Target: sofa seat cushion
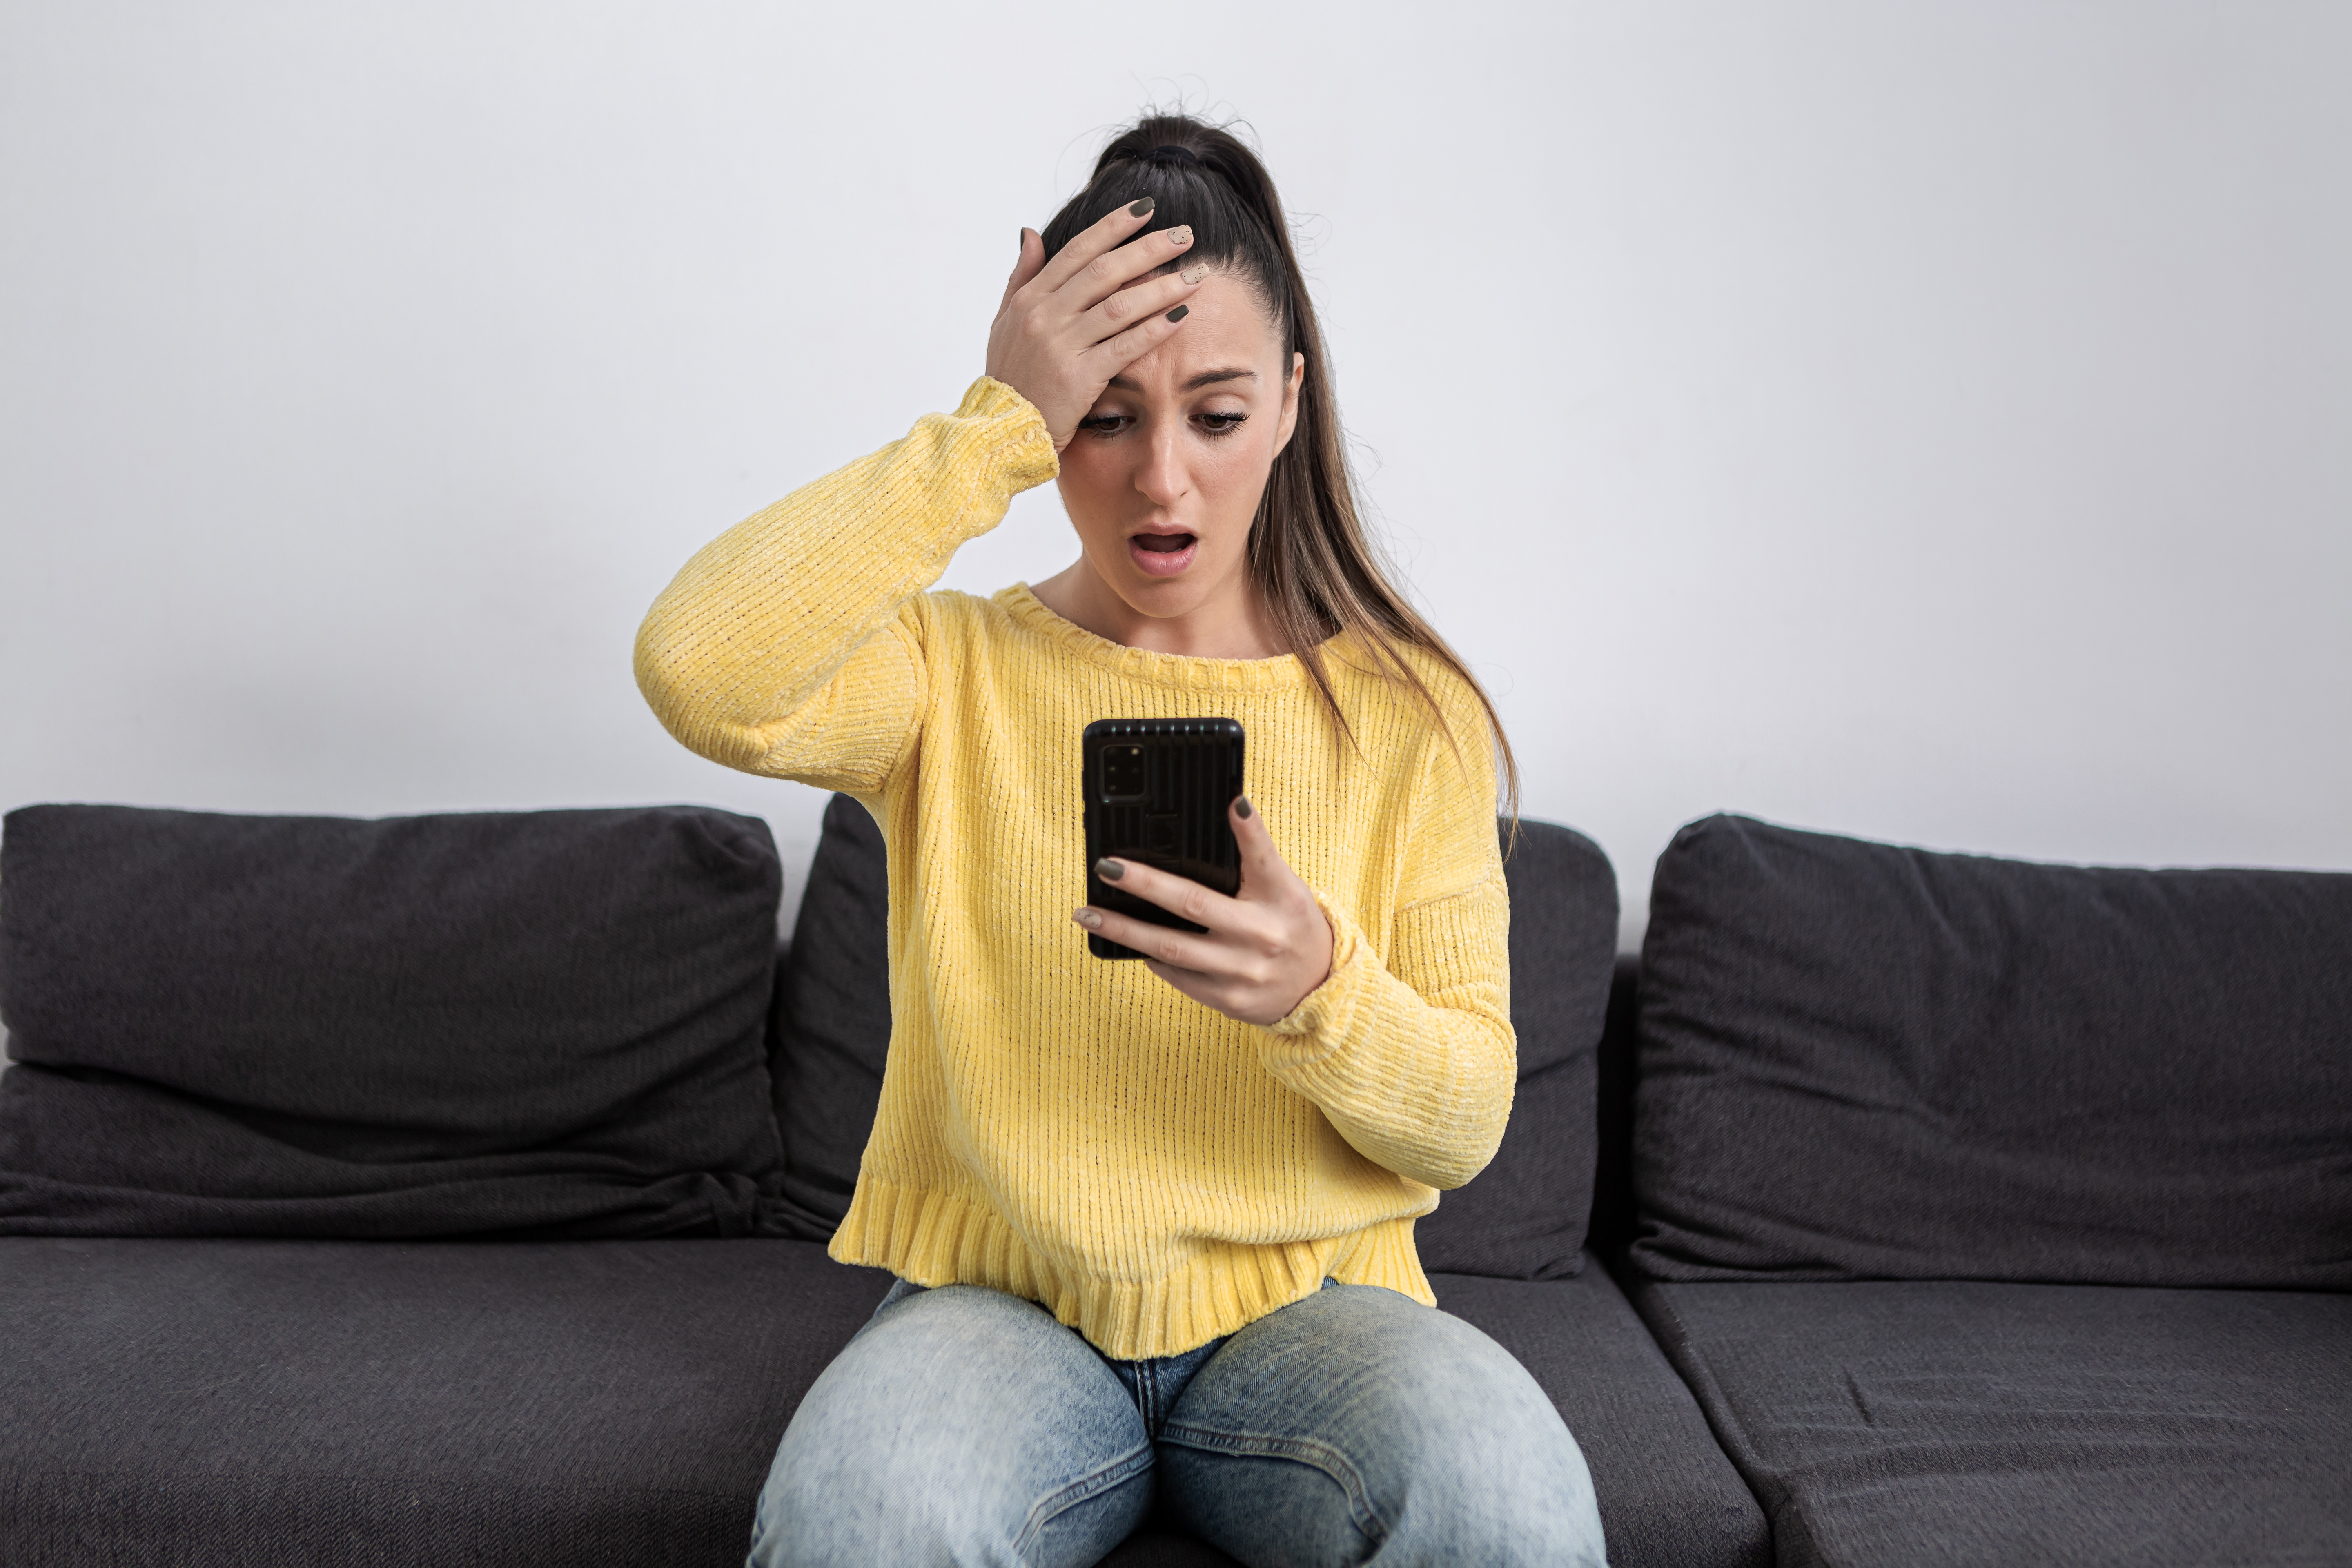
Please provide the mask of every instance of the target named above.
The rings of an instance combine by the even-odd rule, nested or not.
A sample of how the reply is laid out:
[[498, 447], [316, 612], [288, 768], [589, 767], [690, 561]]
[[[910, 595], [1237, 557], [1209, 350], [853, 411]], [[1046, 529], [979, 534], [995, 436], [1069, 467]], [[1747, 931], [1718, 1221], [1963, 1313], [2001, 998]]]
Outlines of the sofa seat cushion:
[[1635, 1300], [1699, 1397], [1725, 1446], [1769, 1510], [1781, 1563], [1914, 1568], [1997, 1564], [2343, 1563], [2352, 1527], [2352, 1295], [2322, 1293], [1910, 1281], [1832, 1283], [1658, 1283], [1636, 1287]]
[[816, 1246], [779, 1240], [624, 1241], [499, 1245], [226, 1240], [0, 1239], [0, 1418], [9, 1461], [0, 1474], [0, 1562], [67, 1567], [140, 1562], [243, 1568], [257, 1563], [329, 1562], [381, 1564], [740, 1564], [760, 1487], [789, 1416], [817, 1374], [867, 1317], [890, 1282], [884, 1274], [833, 1264]]
[[1544, 1387], [1580, 1446], [1592, 1476], [1612, 1568], [1760, 1568], [1773, 1559], [1764, 1514], [1713, 1436], [1696, 1403], [1610, 1274], [1594, 1259], [1577, 1277], [1556, 1281], [1518, 1281], [1441, 1273], [1431, 1278], [1442, 1308], [1474, 1324], [1512, 1353]]

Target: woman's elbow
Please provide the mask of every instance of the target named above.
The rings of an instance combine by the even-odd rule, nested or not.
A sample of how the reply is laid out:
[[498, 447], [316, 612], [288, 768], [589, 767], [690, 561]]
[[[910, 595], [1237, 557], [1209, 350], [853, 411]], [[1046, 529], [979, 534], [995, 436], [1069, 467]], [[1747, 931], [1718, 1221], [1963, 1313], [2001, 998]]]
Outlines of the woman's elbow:
[[1499, 1149], [1504, 1122], [1497, 1120], [1490, 1134], [1482, 1131], [1475, 1140], [1447, 1150], [1433, 1152], [1424, 1160], [1424, 1170], [1401, 1173], [1441, 1191], [1451, 1191], [1465, 1185], [1486, 1168]]

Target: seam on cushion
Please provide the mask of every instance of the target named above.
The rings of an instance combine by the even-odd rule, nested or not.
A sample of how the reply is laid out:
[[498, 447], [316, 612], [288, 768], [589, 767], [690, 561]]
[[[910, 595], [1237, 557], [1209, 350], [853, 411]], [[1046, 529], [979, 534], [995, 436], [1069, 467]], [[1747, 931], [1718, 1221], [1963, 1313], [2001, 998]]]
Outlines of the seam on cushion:
[[[584, 1494], [613, 1497], [671, 1497], [701, 1499], [734, 1506], [742, 1503], [742, 1492], [690, 1487], [545, 1482], [489, 1481], [458, 1477], [456, 1484], [488, 1491], [529, 1496]], [[142, 1488], [182, 1482], [215, 1483], [224, 1479], [221, 1472], [160, 1466], [147, 1468], [26, 1468], [14, 1467], [0, 1487], [36, 1489], [60, 1477], [134, 1483]], [[381, 1474], [290, 1468], [234, 1473], [233, 1479], [239, 1482], [305, 1481], [343, 1485], [414, 1489], [452, 1484], [452, 1478], [437, 1474]]]
[[1217, 1432], [1172, 1423], [1162, 1428], [1160, 1440], [1213, 1453], [1282, 1459], [1319, 1470], [1339, 1486], [1349, 1500], [1351, 1517], [1358, 1528], [1377, 1545], [1388, 1538], [1390, 1529], [1376, 1510], [1360, 1475], [1346, 1456], [1328, 1445], [1309, 1439], [1280, 1437], [1261, 1434]]
[[1094, 1471], [1047, 1494], [1032, 1508], [1013, 1548], [1016, 1557], [1024, 1559], [1043, 1529], [1061, 1513], [1135, 1477], [1152, 1463], [1152, 1446], [1147, 1441]]
[[1759, 1505], [1777, 1550], [1779, 1532], [1775, 1521], [1780, 1510], [1794, 1502], [1791, 1490], [1761, 1473], [1760, 1459], [1731, 1413], [1729, 1401], [1708, 1363], [1654, 1280], [1632, 1297], [1637, 1313], [1651, 1329], [1671, 1367], [1691, 1391], [1713, 1438]]

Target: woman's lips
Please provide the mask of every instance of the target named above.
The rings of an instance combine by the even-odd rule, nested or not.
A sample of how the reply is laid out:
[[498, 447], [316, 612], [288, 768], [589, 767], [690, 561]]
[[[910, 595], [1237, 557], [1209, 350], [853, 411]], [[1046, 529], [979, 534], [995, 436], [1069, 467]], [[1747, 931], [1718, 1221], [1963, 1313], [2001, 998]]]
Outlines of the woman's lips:
[[1188, 532], [1144, 533], [1130, 536], [1128, 541], [1129, 553], [1141, 571], [1155, 577], [1169, 577], [1181, 574], [1192, 562], [1197, 548], [1197, 537]]

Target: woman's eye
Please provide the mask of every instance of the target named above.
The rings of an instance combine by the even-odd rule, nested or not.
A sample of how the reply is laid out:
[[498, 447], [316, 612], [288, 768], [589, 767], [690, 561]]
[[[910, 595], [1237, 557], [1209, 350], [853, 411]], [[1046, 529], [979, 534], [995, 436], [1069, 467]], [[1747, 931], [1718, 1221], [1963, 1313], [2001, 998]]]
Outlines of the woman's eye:
[[1207, 434], [1213, 436], [1223, 435], [1239, 427], [1250, 416], [1243, 413], [1206, 413], [1198, 416]]
[[1117, 415], [1090, 416], [1078, 422], [1081, 429], [1099, 435], [1110, 435], [1116, 433], [1130, 422], [1128, 416]]

